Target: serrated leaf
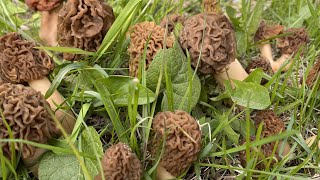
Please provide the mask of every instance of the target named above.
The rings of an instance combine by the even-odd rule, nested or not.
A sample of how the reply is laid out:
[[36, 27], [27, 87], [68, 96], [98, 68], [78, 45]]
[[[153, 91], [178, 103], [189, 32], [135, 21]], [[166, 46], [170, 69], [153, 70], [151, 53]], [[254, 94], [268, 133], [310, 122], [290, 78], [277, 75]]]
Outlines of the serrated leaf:
[[267, 89], [261, 85], [250, 82], [245, 82], [241, 81], [233, 80], [235, 87], [231, 94], [231, 99], [239, 105], [253, 109], [262, 110], [267, 108], [271, 103], [269, 94]]
[[[155, 91], [161, 71], [163, 69], [163, 74], [161, 84], [161, 89], [165, 91], [166, 83], [164, 72], [164, 68], [161, 69], [162, 65], [167, 65], [167, 74], [170, 79], [172, 84], [173, 100], [174, 104], [173, 105], [175, 110], [178, 109], [188, 111], [189, 107], [188, 101], [190, 101], [190, 105], [191, 109], [196, 105], [200, 97], [201, 85], [199, 77], [195, 74], [194, 79], [193, 77], [192, 84], [191, 97], [188, 96], [189, 82], [192, 78], [195, 71], [191, 70], [191, 77], [189, 73], [189, 68], [187, 59], [183, 52], [178, 43], [175, 44], [173, 48], [165, 49], [160, 50], [155, 57], [149, 67], [147, 71], [146, 79], [147, 85], [150, 89]], [[168, 106], [165, 103], [164, 110]], [[181, 108], [178, 107], [183, 103]], [[166, 99], [164, 103], [168, 102]]]
[[[132, 77], [124, 76], [109, 76], [109, 77], [101, 79], [96, 80], [111, 92], [111, 97], [115, 105], [120, 106], [128, 106], [129, 102], [128, 103], [129, 89], [130, 83], [132, 83], [133, 79]], [[138, 104], [141, 105], [150, 103], [154, 101], [155, 99], [155, 95], [151, 90], [146, 87], [142, 86], [139, 82], [137, 85], [139, 92]]]

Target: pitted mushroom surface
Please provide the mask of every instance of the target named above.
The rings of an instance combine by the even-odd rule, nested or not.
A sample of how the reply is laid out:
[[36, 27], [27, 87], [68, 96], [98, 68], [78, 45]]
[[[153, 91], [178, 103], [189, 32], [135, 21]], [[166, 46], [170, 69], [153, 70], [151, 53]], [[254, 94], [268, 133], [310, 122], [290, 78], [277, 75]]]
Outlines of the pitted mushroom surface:
[[200, 56], [200, 60], [198, 68], [199, 71], [205, 74], [211, 74], [215, 72], [220, 72], [231, 63], [235, 61], [236, 55], [236, 43], [234, 31], [233, 27], [229, 20], [226, 16], [210, 12], [206, 13], [202, 13], [191, 17], [186, 20], [184, 24], [184, 27], [180, 35], [180, 43], [183, 48], [188, 50], [192, 59], [192, 63], [193, 67], [197, 67], [199, 55]]
[[298, 53], [299, 49], [304, 47], [309, 41], [309, 37], [305, 29], [306, 28], [290, 28], [288, 29], [283, 31], [282, 34], [289, 34], [277, 39], [277, 46], [280, 50], [282, 54], [289, 54], [289, 55]]
[[164, 153], [159, 164], [159, 166], [163, 168], [172, 175], [176, 177], [182, 173], [187, 170], [190, 165], [197, 160], [199, 153], [201, 149], [201, 131], [199, 125], [195, 119], [190, 115], [186, 112], [179, 110], [173, 112], [165, 111], [167, 112], [160, 112], [154, 117], [152, 127], [154, 131], [151, 153], [153, 157], [156, 157], [160, 150], [161, 152], [163, 139], [166, 136], [164, 148]]
[[171, 14], [166, 17], [160, 22], [160, 26], [164, 28], [168, 27], [168, 31], [169, 33], [173, 32], [176, 24], [179, 23], [184, 24], [185, 20], [185, 16], [178, 14], [174, 13], [176, 14]]
[[258, 128], [261, 122], [263, 125], [262, 137], [266, 137], [278, 134], [285, 130], [284, 122], [271, 110], [263, 110], [265, 111], [260, 111], [256, 114], [254, 118], [255, 126]]
[[[128, 145], [121, 143], [119, 143], [112, 146], [107, 149], [101, 162], [102, 163], [103, 171], [104, 176], [106, 180], [140, 180], [142, 176], [142, 166], [140, 161], [134, 153], [133, 153]], [[99, 175], [94, 179], [98, 180], [102, 179], [101, 175]]]
[[59, 6], [62, 2], [62, 0], [25, 0], [25, 2], [30, 9], [41, 11], [49, 11]]
[[[2, 83], [0, 86], [0, 108], [2, 111], [4, 119], [0, 116], [0, 139], [10, 139], [8, 130], [5, 125], [4, 120], [6, 121], [11, 129], [14, 139], [22, 139], [34, 142], [41, 143], [47, 143], [47, 141], [53, 137], [57, 136], [59, 131], [47, 110], [46, 111], [46, 106], [50, 107], [48, 103], [45, 100], [41, 93], [36, 91], [29, 87], [7, 83]], [[23, 144], [20, 150], [20, 144], [15, 143], [15, 150], [22, 151], [22, 158], [32, 158], [32, 156], [36, 155], [36, 151], [41, 150], [29, 144]], [[1, 145], [5, 155], [9, 157], [11, 153], [10, 148], [10, 143], [5, 143]]]
[[[84, 50], [93, 52], [97, 50], [102, 42], [103, 39], [108, 30], [109, 30], [115, 19], [112, 8], [106, 4], [103, 0], [68, 0], [66, 4], [62, 8], [59, 13], [58, 18], [58, 42], [60, 46], [67, 47], [72, 47], [79, 48]], [[67, 60], [79, 60], [82, 56], [68, 53], [64, 53], [64, 58]]]
[[33, 80], [37, 80], [49, 74], [54, 67], [54, 63], [52, 59], [47, 55], [45, 51], [41, 50], [33, 49], [37, 45], [33, 42], [31, 42], [24, 39], [18, 33], [12, 32], [14, 33], [9, 33], [4, 36], [0, 37], [0, 75], [2, 80], [7, 82], [14, 83], [24, 83]]
[[[271, 76], [274, 74], [270, 63], [266, 58], [260, 56], [256, 58], [251, 61], [247, 67], [246, 70], [247, 73], [250, 73], [256, 69], [260, 68], [264, 71], [263, 72]], [[266, 84], [268, 81], [266, 79], [262, 79], [261, 84]]]
[[309, 88], [312, 88], [315, 82], [320, 74], [320, 60], [319, 58], [315, 64], [314, 64], [309, 73], [306, 80], [306, 83]]
[[[146, 53], [146, 66], [148, 67], [151, 63], [156, 54], [159, 50], [164, 48], [164, 43], [168, 49], [169, 48], [173, 46], [174, 41], [174, 37], [171, 35], [165, 33], [165, 29], [158, 25], [157, 26], [155, 22], [143, 22], [137, 24], [132, 27], [132, 32], [130, 35], [131, 42], [128, 51], [130, 54], [130, 65], [129, 69], [131, 77], [132, 76], [137, 76], [138, 72], [139, 59], [142, 57], [144, 50], [145, 44], [148, 42]], [[149, 37], [150, 35], [150, 40], [148, 41]]]

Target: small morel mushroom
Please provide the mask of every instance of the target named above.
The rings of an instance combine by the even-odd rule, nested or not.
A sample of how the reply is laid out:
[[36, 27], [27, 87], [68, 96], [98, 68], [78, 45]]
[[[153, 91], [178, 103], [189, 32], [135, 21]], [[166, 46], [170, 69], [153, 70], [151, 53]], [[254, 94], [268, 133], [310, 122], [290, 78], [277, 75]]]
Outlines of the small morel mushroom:
[[310, 88], [312, 88], [316, 80], [320, 74], [320, 57], [311, 69], [307, 77], [306, 82], [307, 86]]
[[266, 25], [268, 24], [264, 21], [261, 21], [257, 31], [254, 38], [255, 42], [263, 41], [265, 41], [258, 45], [258, 46], [260, 50], [261, 54], [262, 57], [266, 58], [269, 62], [272, 68], [277, 65], [273, 59], [272, 48], [268, 39], [269, 39], [275, 36], [279, 35], [284, 28], [284, 26], [278, 25]]
[[[224, 80], [232, 79], [237, 80], [244, 80], [248, 75], [236, 58], [236, 41], [233, 27], [229, 19], [225, 15], [209, 11], [190, 17], [185, 21], [184, 26], [179, 38], [180, 44], [182, 48], [189, 51], [191, 58], [191, 63], [193, 67], [197, 67], [200, 72], [204, 74], [214, 74], [215, 79], [221, 84], [223, 84]], [[217, 2], [212, 1], [213, 5], [215, 6]], [[210, 10], [211, 8], [204, 8]]]
[[[46, 101], [41, 93], [36, 91], [33, 89], [19, 84], [1, 83], [0, 86], [0, 107], [2, 114], [0, 117], [0, 139], [10, 139], [9, 131], [5, 124], [5, 120], [12, 131], [13, 138], [18, 139], [22, 139], [39, 143], [47, 143], [47, 141], [59, 134], [59, 130], [56, 126], [50, 115], [45, 108], [50, 108], [49, 104]], [[28, 144], [24, 144], [14, 143], [15, 150], [21, 152], [23, 160], [27, 166], [33, 166], [42, 154], [43, 154], [44, 150]], [[10, 143], [0, 143], [5, 156], [9, 158], [11, 157]]]
[[[5, 82], [16, 83], [28, 83], [30, 87], [40, 92], [44, 95], [47, 91], [51, 85], [51, 83], [47, 77], [46, 77], [54, 67], [54, 63], [52, 59], [47, 55], [45, 51], [41, 50], [33, 49], [37, 45], [33, 42], [28, 41], [22, 38], [22, 36], [17, 33], [13, 32], [0, 37], [0, 75], [1, 79]], [[75, 122], [74, 119], [75, 119], [71, 111], [67, 112], [61, 109], [55, 112], [56, 118], [61, 121], [63, 126], [69, 134], [72, 130]], [[64, 105], [64, 99], [61, 94], [56, 90], [47, 100], [50, 105], [53, 108], [54, 112], [57, 108], [56, 104], [60, 105]]]
[[38, 11], [40, 11], [41, 15], [41, 21], [39, 35], [42, 40], [47, 44], [51, 46], [55, 46], [58, 44], [57, 41], [57, 29], [58, 17], [58, 13], [62, 5], [62, 0], [27, 0], [25, 1], [29, 8]]
[[[58, 42], [60, 46], [68, 47], [72, 47], [79, 48], [84, 50], [93, 52], [97, 50], [102, 42], [102, 41], [108, 30], [109, 30], [115, 19], [112, 8], [106, 4], [103, 0], [68, 0], [66, 4], [62, 8], [59, 13], [58, 18]], [[74, 60], [79, 60], [82, 56], [68, 53], [64, 53], [64, 59], [73, 61]]]
[[[182, 173], [197, 160], [199, 153], [201, 149], [201, 130], [196, 120], [190, 115], [186, 112], [179, 110], [173, 112], [165, 111], [167, 112], [160, 112], [154, 117], [152, 127], [154, 131], [153, 138], [151, 142], [151, 154], [155, 159], [161, 150], [164, 151], [157, 169], [157, 180], [163, 180], [170, 179], [178, 177]], [[164, 137], [166, 138], [164, 142]], [[163, 147], [163, 142], [165, 143]], [[162, 146], [164, 149], [162, 150]]]
[[179, 23], [183, 24], [185, 20], [185, 16], [178, 14], [172, 14], [168, 15], [168, 17], [166, 17], [160, 22], [160, 26], [164, 28], [168, 27], [168, 32], [170, 33], [174, 31], [175, 27], [176, 24]]
[[[274, 74], [270, 63], [266, 58], [260, 56], [252, 60], [249, 64], [246, 69], [246, 71], [248, 74], [250, 73], [256, 69], [260, 68], [264, 71], [263, 72], [271, 76]], [[266, 79], [262, 79], [261, 84], [266, 84], [268, 81]]]
[[[121, 143], [112, 146], [107, 149], [101, 161], [103, 169], [103, 174], [105, 179], [108, 180], [140, 180], [142, 176], [142, 166], [140, 161], [136, 155], [131, 151], [130, 147], [125, 144]], [[102, 175], [100, 174], [94, 179], [96, 180], [100, 180], [102, 179]]]
[[[275, 163], [281, 159], [277, 153], [274, 153], [273, 157], [272, 154], [274, 146], [273, 146], [269, 143], [270, 144], [266, 144], [262, 145], [260, 149], [257, 147], [251, 147], [250, 150], [250, 155], [252, 155], [254, 151], [258, 155], [254, 156], [257, 157], [257, 163], [255, 167], [256, 169], [261, 170], [265, 170], [266, 166], [270, 161], [270, 158], [272, 158], [271, 163], [271, 167], [275, 165]], [[243, 167], [246, 167], [247, 163], [247, 157], [246, 150], [244, 150], [239, 152], [239, 158], [240, 162]], [[250, 141], [253, 141], [257, 138], [253, 137], [250, 137]], [[242, 145], [243, 145], [247, 142], [245, 141], [244, 141], [239, 144]], [[263, 160], [265, 159], [266, 161]]]
[[[260, 111], [255, 115], [254, 120], [256, 128], [258, 128], [261, 123], [263, 123], [263, 127], [261, 135], [261, 137], [267, 137], [271, 136], [276, 135], [284, 131], [285, 131], [285, 126], [283, 121], [271, 110], [262, 110], [264, 111]], [[284, 146], [284, 149], [282, 155], [286, 155], [289, 153], [290, 149], [290, 147], [288, 143], [285, 144], [284, 145], [282, 141], [278, 143], [277, 152], [278, 154], [282, 146]], [[274, 148], [275, 143], [276, 142], [272, 142], [271, 144]]]
[[[300, 55], [303, 55], [304, 51], [305, 50], [301, 48], [307, 48], [305, 47], [309, 41], [309, 37], [305, 29], [306, 28], [290, 28], [288, 29], [283, 31], [282, 34], [288, 34], [288, 35], [278, 38], [277, 39], [277, 47], [281, 52], [281, 57], [276, 61], [277, 65], [275, 71], [277, 71], [285, 61], [289, 59], [292, 55], [294, 56], [300, 51], [298, 50], [302, 50]], [[287, 66], [283, 68], [283, 72], [288, 70], [290, 66], [292, 61], [290, 63], [286, 65]]]
[[[146, 68], [148, 68], [156, 54], [159, 50], [164, 48], [164, 44], [165, 44], [167, 48], [173, 47], [174, 39], [173, 35], [166, 34], [166, 30], [154, 22], [143, 22], [137, 24], [132, 27], [132, 32], [130, 35], [131, 42], [128, 51], [130, 54], [129, 70], [131, 76], [137, 76], [138, 72], [139, 61], [143, 54], [145, 45], [148, 42], [146, 53]], [[149, 37], [150, 35], [150, 40]], [[149, 42], [148, 41], [149, 38]]]

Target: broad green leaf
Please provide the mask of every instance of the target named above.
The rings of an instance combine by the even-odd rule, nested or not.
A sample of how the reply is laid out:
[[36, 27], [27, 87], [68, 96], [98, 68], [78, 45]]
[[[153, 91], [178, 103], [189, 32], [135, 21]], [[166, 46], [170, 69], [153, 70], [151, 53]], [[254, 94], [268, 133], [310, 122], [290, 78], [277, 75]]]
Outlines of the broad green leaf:
[[258, 84], [260, 84], [264, 73], [262, 69], [261, 68], [257, 68], [259, 69], [256, 69], [252, 72], [250, 73], [248, 77], [243, 81], [247, 82], [252, 82]]
[[241, 55], [245, 53], [248, 46], [247, 43], [247, 35], [244, 31], [240, 30], [235, 32], [237, 43], [237, 51], [239, 55]]
[[300, 10], [299, 13], [300, 14], [295, 15], [297, 16], [292, 16], [291, 18], [287, 18], [289, 19], [289, 23], [290, 27], [294, 28], [298, 28], [302, 26], [303, 26], [303, 22], [307, 19], [311, 17], [312, 15], [311, 13], [308, 5], [303, 6]]
[[75, 156], [73, 155], [57, 155], [51, 152], [45, 154], [44, 155], [41, 159], [39, 167], [39, 179], [42, 180], [62, 180], [60, 179], [69, 180], [84, 180], [84, 177], [80, 170], [80, 166], [79, 162]]
[[[111, 98], [112, 98], [115, 105], [120, 106], [128, 106], [129, 102], [128, 101], [129, 91], [129, 87], [133, 80], [133, 78], [132, 77], [124, 76], [109, 76], [109, 77], [97, 80], [97, 82], [98, 82], [107, 88], [111, 94]], [[139, 91], [139, 95], [138, 102], [139, 105], [147, 104], [153, 102], [155, 99], [155, 94], [149, 89], [143, 86], [139, 83], [137, 86]]]
[[262, 110], [267, 108], [271, 103], [268, 91], [265, 87], [261, 86], [261, 85], [250, 82], [245, 82], [234, 80], [235, 89], [233, 90], [232, 91], [231, 95], [231, 99], [239, 105], [253, 109]]
[[[164, 66], [165, 65], [167, 66], [167, 70], [168, 78], [170, 77], [173, 96], [173, 106], [176, 111], [179, 107], [182, 102], [181, 110], [188, 111], [188, 106], [189, 100], [191, 109], [196, 105], [200, 96], [201, 86], [200, 80], [198, 76], [191, 69], [191, 76], [189, 73], [188, 66], [188, 62], [186, 57], [183, 52], [178, 43], [175, 43], [174, 48], [164, 49], [160, 50], [157, 54], [148, 68], [146, 77], [147, 85], [151, 90], [155, 91], [161, 71], [163, 69], [163, 74], [161, 84], [161, 89], [166, 91], [168, 89], [165, 89], [166, 85]], [[189, 86], [189, 81], [192, 81], [191, 97], [190, 98], [188, 93], [191, 88]], [[163, 102], [166, 103], [167, 99]], [[167, 107], [167, 104], [164, 106]]]
[[[75, 155], [61, 155], [50, 152], [48, 152], [41, 158], [39, 168], [39, 180], [58, 180], [62, 179], [71, 180], [82, 180], [86, 178], [84, 178], [80, 164]], [[93, 127], [88, 127], [90, 128], [84, 130], [81, 135], [79, 139], [80, 139], [79, 145], [82, 149], [82, 153], [91, 155], [97, 157], [94, 159], [83, 157], [86, 167], [88, 170], [91, 177], [95, 177], [98, 173], [100, 168], [99, 163], [100, 160], [103, 155], [103, 151], [102, 144], [100, 140], [99, 135]]]

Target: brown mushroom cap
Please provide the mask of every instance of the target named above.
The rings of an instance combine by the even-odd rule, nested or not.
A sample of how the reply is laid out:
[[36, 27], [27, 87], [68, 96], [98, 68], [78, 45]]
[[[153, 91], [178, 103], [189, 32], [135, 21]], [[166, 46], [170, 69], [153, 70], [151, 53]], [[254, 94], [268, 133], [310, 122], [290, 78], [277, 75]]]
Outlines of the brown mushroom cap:
[[[280, 160], [280, 158], [278, 154], [274, 153], [274, 156], [272, 156], [272, 154], [274, 147], [273, 145], [269, 143], [270, 144], [265, 144], [261, 146], [260, 150], [261, 151], [257, 153], [258, 158], [257, 163], [255, 167], [259, 170], [263, 170], [267, 167], [266, 166], [268, 162], [269, 164], [270, 158], [276, 158], [276, 159], [273, 159], [271, 163], [271, 168], [277, 161], [275, 160]], [[243, 167], [246, 167], [247, 163], [246, 154], [246, 150], [244, 150], [239, 152], [239, 158], [240, 162]], [[258, 147], [253, 147], [251, 148], [250, 149], [250, 155], [252, 155], [254, 151], [258, 151]], [[253, 137], [250, 137], [250, 141], [253, 141], [257, 138]], [[266, 163], [264, 163], [263, 158], [268, 158]], [[244, 141], [240, 143], [240, 145], [244, 145], [246, 142]], [[260, 155], [260, 154], [261, 153], [263, 156]]]
[[173, 32], [176, 24], [179, 23], [183, 24], [185, 20], [185, 16], [178, 14], [170, 14], [169, 16], [164, 18], [160, 23], [160, 26], [164, 28], [166, 28], [168, 23], [168, 31], [169, 33]]
[[274, 36], [275, 36], [279, 35], [284, 28], [284, 26], [280, 25], [266, 25], [268, 24], [264, 21], [261, 21], [257, 31], [254, 37], [254, 39], [256, 42], [259, 41], [271, 38]]
[[235, 60], [236, 56], [236, 44], [235, 35], [233, 27], [231, 23], [227, 17], [223, 15], [214, 13], [203, 13], [196, 15], [189, 18], [185, 21], [183, 30], [180, 35], [180, 43], [183, 49], [187, 49], [189, 52], [192, 60], [192, 64], [195, 68], [197, 65], [199, 56], [201, 55], [199, 65], [199, 71], [205, 74], [210, 74], [216, 72], [220, 72], [229, 64]]
[[41, 11], [49, 11], [59, 6], [62, 2], [62, 0], [25, 0], [25, 2], [30, 9]]
[[[142, 176], [142, 166], [140, 161], [134, 153], [132, 153], [130, 147], [125, 144], [121, 143], [117, 143], [119, 144], [114, 145], [107, 149], [101, 161], [103, 169], [104, 176], [106, 180], [140, 180]], [[100, 174], [94, 179], [98, 180], [102, 179]]]
[[150, 65], [154, 57], [158, 51], [164, 47], [164, 43], [166, 43], [166, 47], [169, 48], [173, 46], [174, 41], [174, 37], [165, 34], [165, 29], [158, 25], [157, 26], [155, 22], [144, 22], [136, 24], [132, 28], [132, 32], [130, 35], [131, 42], [128, 51], [130, 54], [129, 70], [131, 76], [137, 76], [138, 71], [139, 59], [142, 57], [144, 50], [145, 45], [147, 42], [150, 35], [150, 39], [147, 46], [146, 55], [146, 63], [147, 67]]
[[280, 49], [281, 53], [284, 54], [296, 54], [299, 50], [301, 48], [305, 46], [309, 41], [309, 37], [305, 29], [306, 28], [290, 28], [282, 32], [282, 34], [286, 34], [288, 33], [289, 35], [281, 37], [282, 38], [277, 38], [277, 48]]
[[258, 129], [260, 123], [263, 123], [263, 128], [261, 136], [264, 137], [272, 136], [280, 133], [285, 130], [284, 122], [271, 110], [262, 110], [264, 111], [260, 111], [255, 115], [254, 119], [255, 125]]
[[[4, 120], [7, 122], [12, 132], [13, 138], [18, 139], [22, 139], [39, 143], [47, 143], [48, 140], [57, 135], [58, 135], [59, 131], [51, 117], [47, 111], [46, 106], [50, 108], [49, 105], [41, 94], [41, 93], [36, 91], [29, 87], [7, 83], [2, 83], [0, 86], [0, 109], [2, 110], [2, 114], [5, 119], [0, 116], [0, 139], [10, 139], [9, 132], [5, 125]], [[29, 158], [35, 155], [35, 152], [39, 149], [28, 144], [22, 144], [22, 158]], [[11, 157], [10, 143], [0, 143], [4, 152], [7, 157]], [[15, 143], [15, 150], [20, 151], [20, 144]]]
[[320, 74], [320, 57], [311, 69], [307, 77], [306, 82], [307, 86], [310, 88], [312, 88], [317, 78]]
[[33, 42], [28, 41], [22, 38], [22, 36], [17, 33], [13, 32], [0, 37], [0, 76], [3, 81], [13, 83], [22, 83], [27, 82], [32, 80], [36, 80], [40, 79], [49, 74], [54, 67], [53, 59], [49, 57], [45, 51], [41, 50], [33, 49], [37, 45]]
[[[66, 4], [62, 8], [59, 13], [58, 22], [58, 42], [60, 46], [68, 47], [72, 47], [79, 48], [84, 50], [93, 52], [98, 49], [105, 35], [113, 23], [115, 19], [112, 8], [105, 3], [104, 1], [100, 0], [68, 0]], [[64, 53], [64, 58], [67, 60], [77, 60], [83, 56], [77, 55], [66, 53]]]
[[[248, 74], [255, 70], [255, 69], [260, 68], [264, 71], [263, 72], [271, 76], [274, 74], [270, 63], [266, 58], [260, 56], [256, 58], [251, 61], [248, 65], [246, 69], [246, 71]], [[266, 84], [268, 81], [266, 79], [262, 79], [261, 84]]]
[[167, 112], [160, 112], [154, 117], [152, 127], [155, 133], [153, 138], [152, 145], [151, 153], [153, 157], [156, 157], [159, 152], [162, 148], [163, 137], [166, 135], [164, 154], [161, 158], [159, 165], [165, 169], [174, 176], [178, 176], [188, 168], [193, 162], [197, 160], [199, 153], [201, 149], [201, 131], [199, 125], [195, 119], [190, 115], [186, 112], [179, 110], [173, 112], [165, 111]]

